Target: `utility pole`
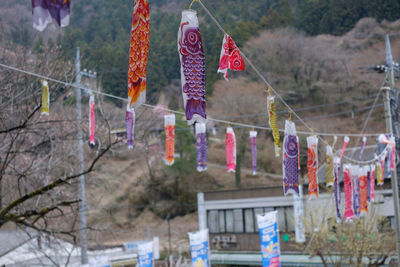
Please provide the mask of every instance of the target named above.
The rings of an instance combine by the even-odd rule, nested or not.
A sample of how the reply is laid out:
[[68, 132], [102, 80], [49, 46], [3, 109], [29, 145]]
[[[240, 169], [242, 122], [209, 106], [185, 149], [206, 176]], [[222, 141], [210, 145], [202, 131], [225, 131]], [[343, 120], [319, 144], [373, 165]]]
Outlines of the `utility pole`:
[[[383, 87], [382, 90], [384, 93], [384, 105], [385, 111], [386, 131], [393, 137], [392, 117], [391, 113], [390, 98], [390, 91], [395, 89], [394, 75], [393, 60], [391, 52], [389, 37], [390, 36], [386, 35], [385, 44], [386, 42], [386, 63], [389, 69], [390, 81], [390, 87]], [[397, 166], [394, 170], [391, 171], [391, 186], [392, 184], [395, 219], [396, 227], [395, 225], [396, 235], [397, 255], [398, 259], [397, 260], [398, 266], [400, 266], [400, 231], [399, 208], [399, 203], [397, 170]]]
[[[82, 119], [81, 100], [81, 85], [80, 54], [80, 50], [78, 46], [76, 56], [76, 99], [76, 112], [77, 124], [78, 132], [77, 130], [78, 149], [79, 173], [83, 173], [84, 169], [84, 164], [83, 145], [81, 123]], [[79, 204], [80, 226], [80, 236], [81, 258], [81, 264], [88, 264], [87, 248], [88, 247], [87, 240], [87, 233], [86, 212], [85, 189], [85, 178], [83, 174], [79, 176], [79, 196], [80, 200]]]

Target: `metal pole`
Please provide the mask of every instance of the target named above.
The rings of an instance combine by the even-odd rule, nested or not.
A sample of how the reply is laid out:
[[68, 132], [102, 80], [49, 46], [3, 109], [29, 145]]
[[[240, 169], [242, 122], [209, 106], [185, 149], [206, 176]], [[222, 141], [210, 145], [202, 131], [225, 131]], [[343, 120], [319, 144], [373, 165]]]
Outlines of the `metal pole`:
[[[87, 231], [86, 216], [85, 187], [85, 179], [84, 175], [79, 175], [79, 196], [80, 200], [79, 204], [80, 226], [80, 236], [81, 258], [81, 264], [88, 264], [87, 247]], [[84, 169], [84, 164], [83, 145], [81, 123], [82, 119], [81, 100], [81, 89], [77, 87], [76, 90], [76, 112], [77, 124], [78, 132], [77, 130], [78, 148], [79, 173], [83, 173]], [[78, 46], [76, 57], [76, 85], [80, 87], [81, 78], [80, 63], [80, 50]]]
[[[391, 184], [393, 192], [394, 211], [395, 215], [395, 219], [396, 241], [397, 249], [398, 263], [400, 260], [400, 235], [399, 212], [399, 201], [398, 188], [397, 171], [392, 169], [391, 174], [392, 176], [391, 180]], [[390, 106], [390, 88], [388, 87], [384, 87], [380, 89], [384, 91], [384, 105], [385, 111], [386, 131], [391, 135], [393, 135], [392, 120]]]

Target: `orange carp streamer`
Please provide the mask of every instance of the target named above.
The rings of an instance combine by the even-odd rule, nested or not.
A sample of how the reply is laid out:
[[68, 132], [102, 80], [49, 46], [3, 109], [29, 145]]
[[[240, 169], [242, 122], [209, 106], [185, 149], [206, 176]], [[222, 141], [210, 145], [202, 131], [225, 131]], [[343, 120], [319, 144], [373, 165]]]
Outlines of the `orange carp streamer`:
[[307, 165], [309, 182], [308, 193], [308, 200], [319, 197], [319, 193], [318, 180], [317, 174], [318, 164], [318, 140], [317, 136], [314, 135], [312, 136], [307, 137], [308, 155]]
[[169, 115], [165, 115], [164, 117], [164, 121], [165, 137], [166, 137], [165, 144], [165, 156], [164, 160], [165, 164], [171, 166], [174, 162], [175, 142], [175, 117], [174, 113]]
[[128, 98], [130, 107], [138, 107], [146, 101], [146, 67], [148, 58], [149, 44], [149, 4], [148, 0], [136, 0], [133, 15], [133, 20], [132, 24], [129, 54], [128, 86]]

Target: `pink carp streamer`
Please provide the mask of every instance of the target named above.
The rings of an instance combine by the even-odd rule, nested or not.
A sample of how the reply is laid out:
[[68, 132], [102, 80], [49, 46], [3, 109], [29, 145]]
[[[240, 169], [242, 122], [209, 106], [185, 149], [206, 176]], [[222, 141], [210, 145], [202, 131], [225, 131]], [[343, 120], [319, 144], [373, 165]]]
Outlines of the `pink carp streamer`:
[[390, 170], [395, 171], [396, 163], [395, 165], [396, 157], [396, 151], [395, 138], [396, 137], [392, 136], [390, 138], [391, 147]]
[[46, 80], [42, 80], [42, 102], [41, 115], [49, 115], [49, 107], [50, 103], [49, 98], [49, 90], [48, 83]]
[[340, 156], [340, 160], [341, 160], [344, 154], [348, 143], [349, 143], [350, 139], [348, 136], [345, 136], [344, 139], [344, 141], [342, 149]]
[[132, 149], [133, 147], [134, 130], [135, 118], [135, 113], [134, 108], [130, 108], [130, 106], [128, 102], [126, 113], [126, 127], [127, 141], [128, 149]]
[[275, 97], [273, 96], [268, 96], [267, 99], [267, 106], [269, 117], [269, 124], [272, 131], [274, 141], [275, 157], [279, 157], [281, 149], [280, 144], [280, 138], [279, 131], [277, 123], [277, 116], [276, 112], [275, 101], [274, 102]]
[[375, 171], [376, 167], [375, 165], [371, 165], [370, 168], [371, 172], [370, 177], [370, 201], [374, 201], [375, 199]]
[[226, 171], [231, 172], [235, 172], [236, 170], [236, 144], [235, 135], [233, 130], [232, 127], [228, 127], [226, 131], [226, 138], [225, 142], [226, 148], [226, 160], [227, 164], [226, 167]]
[[318, 136], [314, 135], [312, 136], [307, 137], [308, 155], [307, 165], [308, 173], [309, 184], [308, 187], [308, 200], [319, 197], [319, 190], [317, 173], [318, 167]]
[[167, 115], [164, 115], [164, 120], [165, 140], [165, 155], [164, 160], [165, 164], [169, 166], [173, 165], [174, 161], [175, 147], [175, 114], [171, 114]]
[[334, 170], [333, 153], [332, 146], [328, 145], [326, 147], [326, 183], [327, 187], [335, 186], [334, 185]]
[[299, 195], [298, 163], [299, 157], [299, 148], [298, 139], [294, 122], [287, 120], [285, 122], [285, 128], [283, 144], [282, 162], [283, 180], [283, 184], [284, 194], [286, 195], [290, 193]]
[[237, 71], [244, 71], [245, 69], [245, 64], [240, 52], [232, 38], [229, 35], [225, 34], [223, 40], [220, 56], [219, 65], [219, 67], [217, 71], [219, 73], [223, 73], [224, 75], [225, 80], [228, 80], [228, 69], [234, 70]]
[[354, 216], [353, 205], [353, 192], [352, 179], [350, 171], [350, 165], [348, 164], [344, 164], [343, 167], [344, 168], [343, 172], [344, 186], [345, 206], [344, 218], [346, 222], [352, 222]]
[[367, 180], [367, 176], [369, 171], [369, 166], [365, 166], [359, 169], [361, 169], [360, 179], [359, 177], [360, 193], [360, 216], [367, 215], [368, 213], [368, 190], [367, 186], [368, 186]]
[[252, 160], [252, 175], [256, 175], [257, 173], [257, 152], [256, 141], [257, 131], [250, 131], [249, 133], [251, 146]]
[[90, 147], [94, 147], [95, 145], [95, 124], [96, 126], [95, 119], [95, 100], [94, 95], [91, 95], [89, 99], [89, 129], [90, 133], [89, 142]]
[[207, 170], [207, 147], [206, 128], [206, 124], [204, 123], [196, 123], [195, 125], [196, 139], [196, 145], [197, 165], [197, 171], [200, 172]]

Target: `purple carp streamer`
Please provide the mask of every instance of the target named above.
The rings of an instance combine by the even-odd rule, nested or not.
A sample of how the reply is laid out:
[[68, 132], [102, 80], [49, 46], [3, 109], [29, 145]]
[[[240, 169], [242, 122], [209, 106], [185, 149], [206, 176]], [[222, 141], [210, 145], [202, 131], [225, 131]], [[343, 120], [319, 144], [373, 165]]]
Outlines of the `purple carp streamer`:
[[31, 0], [32, 8], [33, 28], [39, 31], [43, 31], [53, 20], [59, 27], [64, 27], [69, 25], [70, 15], [70, 0]]
[[337, 222], [340, 222], [342, 218], [341, 215], [340, 207], [341, 203], [341, 199], [340, 182], [340, 159], [339, 157], [335, 157], [333, 158], [334, 178], [334, 193], [336, 206], [337, 218]]
[[252, 161], [252, 175], [256, 175], [257, 173], [257, 154], [256, 141], [257, 131], [251, 131], [249, 132], [250, 138], [251, 147]]
[[135, 113], [134, 108], [130, 108], [130, 107], [129, 103], [127, 106], [126, 115], [126, 127], [127, 141], [128, 149], [132, 149], [133, 147], [134, 131], [135, 117]]
[[184, 10], [182, 13], [182, 18], [178, 33], [178, 49], [181, 65], [181, 76], [182, 92], [183, 96], [185, 113], [188, 124], [191, 125], [197, 122], [205, 123], [206, 119], [205, 79], [205, 58], [203, 48], [202, 39], [200, 33], [198, 20], [196, 12], [191, 10]]
[[298, 156], [299, 150], [298, 139], [296, 135], [296, 130], [294, 122], [287, 120], [285, 122], [285, 128], [283, 144], [282, 162], [283, 176], [283, 186], [284, 194], [286, 195], [290, 193], [299, 195], [298, 165]]
[[197, 164], [197, 171], [202, 172], [206, 170], [207, 170], [207, 144], [206, 131], [206, 127], [205, 123], [197, 123], [195, 124], [196, 138], [196, 144]]

